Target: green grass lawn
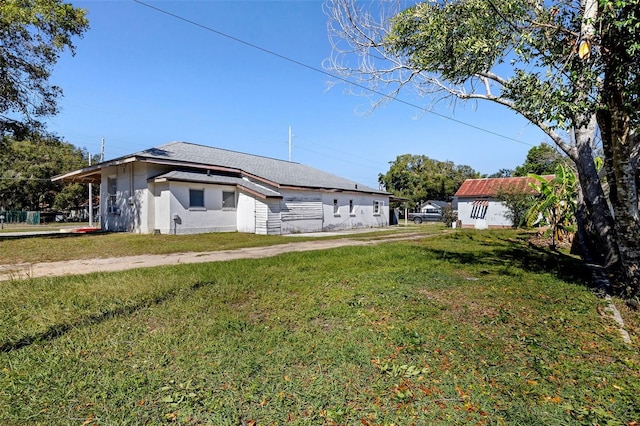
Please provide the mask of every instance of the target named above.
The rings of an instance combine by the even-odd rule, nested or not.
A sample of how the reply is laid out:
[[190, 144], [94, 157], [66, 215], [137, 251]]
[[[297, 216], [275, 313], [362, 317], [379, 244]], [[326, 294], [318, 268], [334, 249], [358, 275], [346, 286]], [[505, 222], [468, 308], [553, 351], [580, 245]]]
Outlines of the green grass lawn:
[[143, 254], [164, 254], [178, 252], [224, 250], [245, 247], [254, 247], [289, 242], [286, 237], [235, 233], [214, 233], [190, 235], [159, 235], [123, 233], [109, 233], [105, 234], [69, 235], [65, 234], [35, 238], [14, 239], [0, 240], [0, 263], [7, 264], [84, 259], [125, 256]]
[[632, 345], [623, 344], [614, 322], [598, 314], [604, 303], [589, 289], [583, 267], [572, 258], [529, 246], [523, 236], [511, 231], [474, 232], [460, 231], [416, 241], [288, 254], [270, 258], [167, 267], [83, 276], [0, 282], [4, 301], [0, 306], [0, 425], [67, 424], [129, 425], [170, 423], [188, 425], [366, 425], [491, 424], [538, 425], [599, 424], [630, 425], [640, 420], [640, 314], [620, 307], [632, 337]]
[[[319, 236], [308, 237], [298, 236], [260, 235], [241, 233], [213, 233], [186, 235], [160, 235], [121, 233], [108, 233], [104, 234], [63, 234], [44, 237], [17, 239], [2, 239], [0, 234], [0, 264], [27, 263], [128, 256], [143, 254], [163, 254], [183, 252], [201, 252], [236, 249], [246, 247], [259, 247], [322, 238], [343, 238], [345, 237]], [[377, 229], [367, 234], [346, 235], [352, 238], [381, 238], [386, 235], [408, 232], [419, 232], [426, 235], [440, 232], [445, 227], [439, 223], [431, 226], [417, 227], [393, 227], [386, 230]]]

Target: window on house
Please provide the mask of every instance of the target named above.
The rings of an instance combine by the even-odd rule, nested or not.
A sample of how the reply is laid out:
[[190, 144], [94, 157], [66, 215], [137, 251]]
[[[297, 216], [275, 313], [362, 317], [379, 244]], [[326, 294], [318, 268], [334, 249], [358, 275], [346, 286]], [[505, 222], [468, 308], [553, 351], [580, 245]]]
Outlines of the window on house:
[[203, 208], [205, 207], [204, 200], [204, 190], [202, 189], [190, 189], [189, 192], [189, 207], [192, 208]]
[[117, 188], [117, 177], [115, 176], [111, 176], [113, 177], [108, 177], [107, 181], [108, 201], [108, 206], [115, 206], [116, 204]]
[[339, 200], [335, 199], [333, 201], [333, 211], [334, 215], [338, 215], [339, 213], [339, 208], [338, 201]]
[[107, 179], [107, 203], [106, 201], [107, 209], [107, 214], [112, 215], [116, 215], [120, 214], [119, 208], [117, 206], [117, 176], [109, 176]]
[[380, 213], [380, 207], [381, 202], [376, 200], [377, 201], [373, 201], [373, 214], [375, 215], [379, 215]]
[[236, 207], [236, 196], [235, 191], [223, 191], [222, 196], [222, 208], [225, 209], [235, 209]]
[[354, 200], [349, 200], [349, 213], [352, 215], [356, 214], [355, 213], [355, 207], [353, 201]]

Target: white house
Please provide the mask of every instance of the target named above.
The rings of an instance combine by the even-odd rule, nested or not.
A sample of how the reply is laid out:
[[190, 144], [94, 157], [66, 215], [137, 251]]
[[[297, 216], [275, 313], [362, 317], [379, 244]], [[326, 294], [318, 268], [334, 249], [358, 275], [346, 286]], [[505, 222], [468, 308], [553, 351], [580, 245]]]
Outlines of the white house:
[[[458, 201], [458, 218], [462, 227], [479, 229], [512, 227], [512, 221], [507, 217], [508, 210], [502, 201], [497, 198], [501, 191], [535, 194], [537, 192], [528, 184], [537, 180], [527, 177], [511, 177], [509, 178], [497, 178], [469, 179], [465, 180], [454, 196]], [[543, 176], [548, 180], [552, 179], [553, 175]]]
[[420, 213], [437, 213], [441, 214], [444, 209], [449, 207], [452, 205], [449, 203], [444, 201], [434, 200], [428, 200], [421, 204], [418, 209]]
[[182, 142], [174, 142], [114, 159], [55, 177], [53, 181], [97, 183], [101, 184], [101, 228], [107, 231], [124, 231], [140, 233], [184, 234], [233, 231], [261, 234], [284, 234], [360, 228], [389, 226], [389, 193], [379, 190], [297, 163]]

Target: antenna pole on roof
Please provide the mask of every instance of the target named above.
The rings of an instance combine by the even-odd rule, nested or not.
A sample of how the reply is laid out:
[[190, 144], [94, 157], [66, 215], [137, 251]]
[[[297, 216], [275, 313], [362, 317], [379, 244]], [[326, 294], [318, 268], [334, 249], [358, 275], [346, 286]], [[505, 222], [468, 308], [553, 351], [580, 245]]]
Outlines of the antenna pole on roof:
[[289, 126], [289, 133], [288, 142], [289, 154], [288, 159], [290, 163], [292, 160], [292, 133], [291, 126]]
[[102, 137], [101, 142], [101, 153], [100, 162], [104, 162], [104, 147], [105, 139], [106, 138]]

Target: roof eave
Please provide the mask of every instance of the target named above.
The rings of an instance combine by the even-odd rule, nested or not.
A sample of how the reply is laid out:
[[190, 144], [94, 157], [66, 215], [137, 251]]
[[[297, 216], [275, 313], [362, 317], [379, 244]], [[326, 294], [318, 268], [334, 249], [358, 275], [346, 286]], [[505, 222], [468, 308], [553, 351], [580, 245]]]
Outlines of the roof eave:
[[336, 193], [340, 192], [343, 193], [366, 194], [385, 196], [391, 196], [393, 194], [382, 191], [369, 190], [349, 189], [337, 188], [315, 187], [307, 186], [285, 185], [278, 186], [280, 189], [297, 190], [319, 191], [332, 193]]
[[97, 184], [101, 183], [101, 170], [106, 167], [121, 165], [130, 163], [136, 161], [136, 157], [123, 157], [121, 158], [100, 163], [53, 177], [51, 181], [55, 182], [78, 183], [92, 183]]

